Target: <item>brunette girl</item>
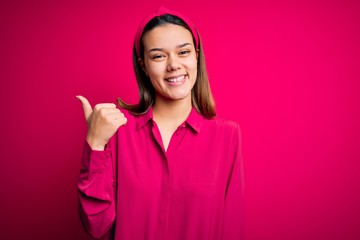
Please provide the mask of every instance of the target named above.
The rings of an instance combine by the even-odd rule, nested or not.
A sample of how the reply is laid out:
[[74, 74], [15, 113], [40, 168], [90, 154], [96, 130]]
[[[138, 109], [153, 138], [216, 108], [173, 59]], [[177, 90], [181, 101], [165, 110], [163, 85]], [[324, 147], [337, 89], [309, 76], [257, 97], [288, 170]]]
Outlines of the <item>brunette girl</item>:
[[200, 240], [207, 239], [222, 240], [243, 239], [243, 193], [244, 189], [241, 150], [240, 129], [237, 123], [216, 116], [214, 103], [209, 84], [202, 45], [199, 34], [191, 21], [181, 14], [161, 7], [145, 19], [138, 29], [135, 39], [133, 54], [133, 62], [140, 94], [139, 104], [131, 105], [119, 100], [120, 109], [113, 103], [97, 104], [93, 109], [85, 97], [77, 96], [82, 103], [88, 125], [88, 132], [85, 143], [78, 186], [79, 192], [79, 209], [82, 221], [87, 231], [95, 238], [99, 238], [113, 231], [115, 239], [122, 240], [152, 239], [157, 240]]

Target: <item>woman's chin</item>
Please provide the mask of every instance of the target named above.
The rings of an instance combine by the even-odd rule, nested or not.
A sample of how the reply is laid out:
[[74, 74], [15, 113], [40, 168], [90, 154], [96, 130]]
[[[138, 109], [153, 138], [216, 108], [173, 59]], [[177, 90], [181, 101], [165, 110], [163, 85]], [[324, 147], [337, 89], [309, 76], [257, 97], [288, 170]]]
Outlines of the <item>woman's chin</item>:
[[186, 100], [190, 98], [191, 98], [191, 96], [190, 92], [186, 92], [182, 93], [178, 92], [179, 93], [174, 93], [161, 96], [161, 98], [167, 101], [179, 101]]

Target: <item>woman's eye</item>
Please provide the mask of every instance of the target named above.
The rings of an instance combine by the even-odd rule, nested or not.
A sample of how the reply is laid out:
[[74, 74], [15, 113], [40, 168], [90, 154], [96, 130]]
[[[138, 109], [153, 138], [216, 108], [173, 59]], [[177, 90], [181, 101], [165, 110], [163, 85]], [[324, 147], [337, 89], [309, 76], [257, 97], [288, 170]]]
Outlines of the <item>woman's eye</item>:
[[152, 56], [152, 59], [159, 59], [163, 57], [162, 55], [156, 55]]
[[179, 54], [182, 55], [186, 55], [190, 53], [190, 51], [188, 50], [183, 50], [182, 52], [181, 50]]

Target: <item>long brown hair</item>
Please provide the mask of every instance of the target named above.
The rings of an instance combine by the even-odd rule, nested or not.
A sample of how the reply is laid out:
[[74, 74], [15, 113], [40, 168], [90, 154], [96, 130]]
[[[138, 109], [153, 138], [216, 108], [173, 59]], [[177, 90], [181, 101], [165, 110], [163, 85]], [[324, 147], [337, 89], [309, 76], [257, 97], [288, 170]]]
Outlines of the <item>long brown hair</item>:
[[[215, 105], [214, 99], [210, 87], [206, 66], [205, 58], [200, 36], [199, 37], [198, 57], [197, 70], [197, 77], [191, 93], [192, 95], [192, 104], [198, 112], [206, 118], [210, 119], [216, 116]], [[135, 115], [141, 115], [147, 112], [154, 103], [156, 94], [149, 78], [142, 69], [137, 57], [135, 45], [133, 46], [133, 66], [136, 77], [140, 98], [139, 102], [136, 104], [127, 104], [118, 97], [118, 102], [121, 107], [128, 110], [131, 113]], [[161, 25], [170, 24], [179, 25], [189, 30], [189, 28], [184, 21], [174, 15], [166, 14], [161, 16], [155, 17], [146, 25], [143, 31], [142, 36], [147, 32]], [[140, 47], [140, 59], [144, 59], [144, 47], [141, 40]]]

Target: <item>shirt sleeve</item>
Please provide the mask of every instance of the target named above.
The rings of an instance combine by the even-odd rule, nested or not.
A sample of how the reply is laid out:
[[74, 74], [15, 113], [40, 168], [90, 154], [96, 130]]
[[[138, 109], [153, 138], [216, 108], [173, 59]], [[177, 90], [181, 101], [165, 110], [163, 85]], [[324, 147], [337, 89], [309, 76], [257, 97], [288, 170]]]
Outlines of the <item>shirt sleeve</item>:
[[116, 187], [115, 180], [115, 175], [113, 169], [115, 165], [113, 159], [115, 155], [109, 143], [106, 147], [104, 151], [98, 151], [92, 150], [88, 143], [85, 141], [82, 158], [80, 174], [78, 180], [79, 214], [85, 229], [90, 235], [96, 238], [99, 238], [109, 233], [114, 222], [115, 218], [115, 191]]
[[240, 128], [237, 124], [237, 127], [233, 134], [231, 148], [233, 155], [231, 163], [230, 171], [228, 179], [227, 187], [225, 195], [225, 201], [223, 221], [222, 232], [221, 240], [242, 240], [245, 238], [244, 229], [244, 218], [245, 220], [244, 211], [244, 184], [243, 165], [241, 149], [241, 133]]

